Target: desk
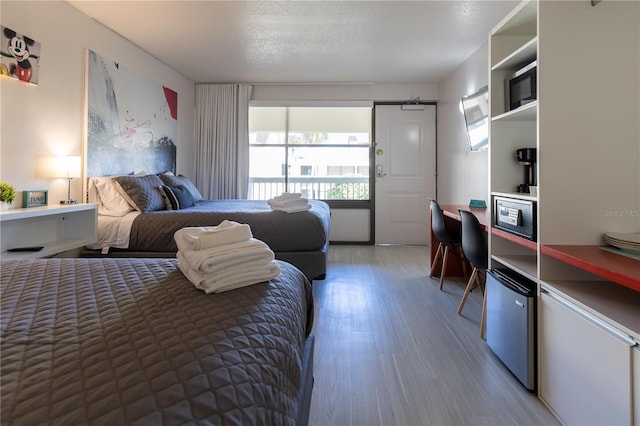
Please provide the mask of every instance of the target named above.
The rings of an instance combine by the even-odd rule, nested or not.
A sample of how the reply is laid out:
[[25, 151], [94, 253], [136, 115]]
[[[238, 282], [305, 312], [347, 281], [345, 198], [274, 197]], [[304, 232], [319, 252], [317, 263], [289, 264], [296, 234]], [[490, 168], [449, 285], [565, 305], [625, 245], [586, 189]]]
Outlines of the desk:
[[[445, 226], [453, 232], [460, 232], [461, 224], [461, 218], [457, 209], [463, 209], [472, 212], [478, 219], [483, 228], [487, 230], [491, 221], [489, 208], [476, 208], [465, 205], [459, 205], [439, 204], [445, 219]], [[463, 276], [462, 267], [461, 262], [448, 262], [445, 276]], [[430, 227], [431, 238], [430, 259], [432, 265], [437, 249], [440, 242], [434, 234]], [[435, 275], [440, 275], [441, 261], [440, 265], [431, 273]]]
[[486, 231], [491, 221], [490, 214], [490, 210], [485, 207], [483, 208], [471, 207], [463, 205], [446, 205], [440, 205], [444, 215], [457, 221], [461, 223], [461, 218], [458, 209], [468, 210], [474, 214], [481, 224]]

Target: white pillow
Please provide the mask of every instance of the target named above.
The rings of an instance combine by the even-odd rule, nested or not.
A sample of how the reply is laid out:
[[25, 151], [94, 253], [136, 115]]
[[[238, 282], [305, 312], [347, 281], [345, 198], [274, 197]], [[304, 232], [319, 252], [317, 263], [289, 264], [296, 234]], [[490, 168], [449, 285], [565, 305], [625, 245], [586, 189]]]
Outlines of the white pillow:
[[108, 216], [121, 217], [134, 210], [134, 208], [118, 191], [116, 187], [117, 184], [112, 177], [92, 177], [91, 179], [97, 191], [99, 200], [98, 205], [98, 214]]

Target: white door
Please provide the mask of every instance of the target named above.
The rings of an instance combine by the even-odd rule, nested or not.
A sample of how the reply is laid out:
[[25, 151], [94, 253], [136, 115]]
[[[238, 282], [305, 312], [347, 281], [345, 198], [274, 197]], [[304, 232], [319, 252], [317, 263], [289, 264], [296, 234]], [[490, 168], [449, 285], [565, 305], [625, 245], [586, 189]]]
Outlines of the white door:
[[436, 105], [424, 105], [424, 109], [402, 109], [400, 105], [375, 105], [375, 112], [375, 244], [407, 244], [426, 245], [430, 243], [428, 197], [436, 198]]

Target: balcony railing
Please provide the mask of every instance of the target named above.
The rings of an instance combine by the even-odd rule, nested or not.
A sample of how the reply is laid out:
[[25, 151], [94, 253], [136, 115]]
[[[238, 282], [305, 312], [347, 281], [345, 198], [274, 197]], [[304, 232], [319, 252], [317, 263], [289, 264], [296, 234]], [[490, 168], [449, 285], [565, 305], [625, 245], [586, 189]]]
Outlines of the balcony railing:
[[358, 177], [346, 177], [342, 176], [334, 177], [324, 177], [310, 176], [308, 177], [288, 177], [288, 188], [286, 185], [284, 177], [254, 177], [249, 179], [249, 199], [260, 199], [267, 200], [284, 192], [301, 193], [304, 198], [323, 200], [335, 200], [339, 199], [354, 200], [369, 200], [369, 177], [364, 176]]

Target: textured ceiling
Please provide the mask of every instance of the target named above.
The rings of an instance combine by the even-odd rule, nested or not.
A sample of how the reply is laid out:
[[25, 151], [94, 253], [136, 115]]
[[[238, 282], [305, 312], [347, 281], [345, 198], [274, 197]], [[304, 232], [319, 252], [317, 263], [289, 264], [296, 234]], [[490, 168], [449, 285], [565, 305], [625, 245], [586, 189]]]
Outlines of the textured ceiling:
[[519, 2], [505, 0], [445, 1], [101, 1], [71, 0], [73, 6], [131, 41], [195, 82], [304, 83], [436, 83], [456, 68], [487, 40], [489, 30]]

